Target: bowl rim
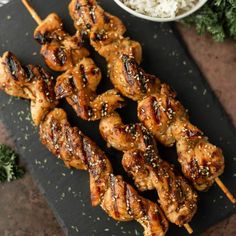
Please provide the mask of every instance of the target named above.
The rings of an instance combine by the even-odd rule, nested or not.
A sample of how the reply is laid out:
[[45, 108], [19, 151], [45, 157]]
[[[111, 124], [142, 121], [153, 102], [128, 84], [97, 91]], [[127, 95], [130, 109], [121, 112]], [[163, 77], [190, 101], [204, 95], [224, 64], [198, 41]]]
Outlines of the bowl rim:
[[126, 11], [135, 16], [140, 18], [152, 21], [159, 22], [165, 22], [176, 21], [188, 16], [192, 14], [196, 11], [200, 9], [208, 0], [201, 0], [197, 3], [195, 7], [194, 7], [190, 10], [186, 12], [185, 13], [175, 17], [169, 18], [154, 17], [143, 14], [136, 11], [132, 9], [127, 6], [120, 0], [115, 0], [113, 1]]

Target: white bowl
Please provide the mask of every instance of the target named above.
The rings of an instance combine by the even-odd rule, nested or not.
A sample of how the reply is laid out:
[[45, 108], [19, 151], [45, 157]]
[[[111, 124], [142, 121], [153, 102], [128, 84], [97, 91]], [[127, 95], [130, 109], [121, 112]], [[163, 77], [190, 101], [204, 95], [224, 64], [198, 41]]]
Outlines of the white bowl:
[[126, 11], [135, 16], [141, 18], [152, 21], [159, 22], [167, 22], [179, 20], [190, 15], [202, 7], [208, 0], [201, 0], [190, 10], [182, 14], [175, 17], [169, 18], [164, 18], [148, 16], [138, 12], [132, 9], [127, 6], [120, 0], [114, 0], [118, 5]]

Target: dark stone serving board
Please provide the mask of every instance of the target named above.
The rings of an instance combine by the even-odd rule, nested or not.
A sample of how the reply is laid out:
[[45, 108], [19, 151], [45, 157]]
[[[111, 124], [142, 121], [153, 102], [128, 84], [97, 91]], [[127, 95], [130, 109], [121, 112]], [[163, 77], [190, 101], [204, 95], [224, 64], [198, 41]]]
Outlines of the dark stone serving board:
[[[192, 122], [200, 127], [209, 137], [212, 142], [222, 147], [226, 160], [226, 167], [225, 172], [221, 178], [231, 191], [236, 195], [235, 181], [236, 177], [236, 133], [232, 124], [197, 67], [189, 55], [172, 24], [162, 24], [145, 21], [131, 16], [123, 11], [111, 0], [101, 0], [102, 6], [110, 12], [122, 18], [128, 29], [127, 35], [142, 43], [144, 52], [143, 67], [149, 72], [160, 76], [163, 82], [168, 82], [178, 93], [178, 97], [189, 111]], [[67, 235], [95, 236], [114, 235], [118, 236], [125, 235], [142, 235], [142, 228], [136, 222], [124, 223], [118, 223], [109, 218], [99, 207], [93, 209], [90, 204], [89, 181], [87, 174], [83, 171], [67, 170], [61, 161], [52, 156], [39, 142], [36, 128], [31, 125], [29, 110], [29, 102], [9, 97], [0, 91], [0, 117], [5, 123], [17, 141], [18, 151], [27, 164], [29, 169], [45, 195]], [[39, 47], [31, 36], [36, 25], [32, 18], [26, 11], [19, 0], [14, 1], [0, 9], [0, 54], [9, 49], [16, 54], [23, 63], [31, 63], [44, 64], [39, 52]], [[234, 207], [215, 184], [208, 192], [200, 194], [199, 209], [191, 224], [194, 230], [194, 235], [198, 235], [214, 224], [235, 212]], [[80, 127], [82, 131], [98, 143], [106, 152], [113, 164], [116, 173], [123, 174], [128, 182], [133, 183], [124, 173], [120, 164], [121, 153], [107, 148], [98, 131], [98, 122], [90, 123], [81, 121], [63, 101], [61, 105], [67, 110], [71, 123]], [[44, 1], [36, 0], [31, 2], [39, 14], [43, 17], [53, 11], [58, 12], [65, 22], [65, 28], [73, 34], [73, 26], [68, 14], [67, 7], [69, 1], [56, 0]], [[112, 86], [106, 76], [106, 62], [93, 52], [97, 63], [103, 70], [104, 78], [99, 88], [99, 93]], [[126, 122], [136, 121], [136, 104], [129, 101], [128, 106], [120, 112]], [[176, 156], [175, 149], [168, 149], [160, 146], [162, 157], [175, 163]], [[171, 225], [168, 235], [180, 236], [188, 235], [184, 229]], [[143, 194], [155, 201], [156, 195], [153, 191]]]

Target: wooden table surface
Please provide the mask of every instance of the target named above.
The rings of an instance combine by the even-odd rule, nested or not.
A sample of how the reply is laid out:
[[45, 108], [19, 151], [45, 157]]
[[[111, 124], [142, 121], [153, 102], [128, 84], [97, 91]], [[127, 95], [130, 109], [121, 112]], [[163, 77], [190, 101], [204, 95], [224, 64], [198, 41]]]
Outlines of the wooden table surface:
[[[28, 172], [23, 179], [10, 183], [4, 184], [0, 184], [0, 235], [7, 236], [57, 236], [62, 236], [64, 235], [47, 203], [33, 181], [30, 174]], [[230, 41], [223, 43], [214, 43], [209, 36], [200, 36], [196, 35], [195, 30], [178, 25], [181, 34], [188, 47], [190, 52], [194, 58], [213, 89], [230, 116], [236, 127], [236, 42]], [[210, 229], [201, 236], [236, 236], [236, 214]], [[0, 143], [5, 143], [14, 147], [14, 142], [0, 121]]]

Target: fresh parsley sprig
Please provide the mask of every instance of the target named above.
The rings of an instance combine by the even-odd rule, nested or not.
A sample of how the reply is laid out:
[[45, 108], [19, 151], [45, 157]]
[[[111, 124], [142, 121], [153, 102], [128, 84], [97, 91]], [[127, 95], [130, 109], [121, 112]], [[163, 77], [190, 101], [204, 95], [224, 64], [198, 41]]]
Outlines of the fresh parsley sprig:
[[219, 42], [223, 42], [227, 38], [236, 39], [236, 0], [209, 0], [201, 9], [194, 14], [184, 19], [183, 22], [195, 26], [199, 34], [203, 34], [209, 32], [215, 40]]
[[1, 144], [0, 147], [0, 182], [11, 181], [19, 178], [23, 176], [24, 172], [24, 170], [20, 167], [18, 166], [17, 161], [17, 156], [15, 152], [9, 147], [5, 145]]

